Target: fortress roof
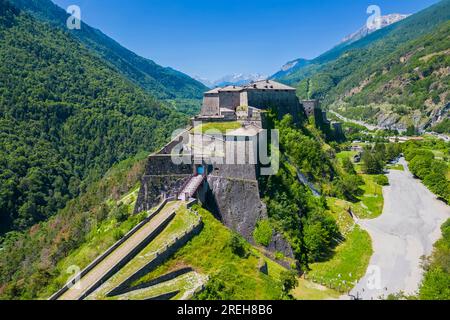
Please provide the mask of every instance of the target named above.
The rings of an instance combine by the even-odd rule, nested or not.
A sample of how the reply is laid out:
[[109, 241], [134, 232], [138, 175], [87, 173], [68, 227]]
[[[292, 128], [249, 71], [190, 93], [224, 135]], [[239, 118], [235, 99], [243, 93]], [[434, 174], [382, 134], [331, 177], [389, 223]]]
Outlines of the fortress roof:
[[244, 89], [269, 90], [291, 90], [295, 91], [296, 89], [292, 87], [270, 80], [261, 80], [263, 81], [258, 81], [250, 84], [244, 87]]
[[238, 92], [248, 90], [282, 90], [295, 91], [296, 89], [278, 82], [270, 80], [264, 80], [260, 81], [254, 82], [244, 86], [231, 85], [220, 88], [221, 87], [214, 88], [204, 93], [206, 94], [217, 94], [221, 92]]
[[220, 88], [221, 89], [220, 87], [217, 87], [215, 88], [205, 92], [204, 94], [215, 94], [219, 93]]
[[219, 92], [226, 92], [237, 91], [241, 91], [245, 88], [244, 87], [232, 85], [230, 85], [219, 89]]

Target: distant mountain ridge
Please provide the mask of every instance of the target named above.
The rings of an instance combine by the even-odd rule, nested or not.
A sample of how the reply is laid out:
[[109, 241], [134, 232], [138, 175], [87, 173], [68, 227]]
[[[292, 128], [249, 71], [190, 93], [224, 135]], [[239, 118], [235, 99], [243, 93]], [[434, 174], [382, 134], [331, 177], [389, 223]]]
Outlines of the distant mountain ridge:
[[294, 60], [289, 62], [282, 66], [281, 70], [276, 73], [269, 78], [272, 79], [277, 79], [282, 78], [289, 75], [289, 74], [293, 73], [297, 70], [302, 68], [306, 66], [310, 63], [310, 60], [309, 60], [301, 58], [300, 59]]
[[348, 118], [361, 119], [381, 126], [402, 129], [413, 125], [421, 129], [435, 125], [435, 120], [449, 102], [450, 65], [449, 42], [450, 0], [443, 0], [434, 5], [404, 19], [372, 33], [354, 42], [341, 44], [310, 61], [303, 66], [278, 75], [275, 80], [297, 87], [297, 92], [300, 98], [314, 98], [322, 100], [324, 107], [334, 108]]
[[98, 30], [82, 22], [81, 30], [75, 30], [69, 31], [66, 27], [66, 21], [69, 16], [66, 11], [59, 7], [50, 0], [9, 0], [13, 5], [20, 9], [30, 13], [38, 19], [44, 21], [62, 29], [66, 32], [80, 40], [83, 44], [107, 61], [126, 77], [140, 86], [146, 91], [160, 99], [192, 99], [201, 98], [202, 94], [206, 89], [204, 85], [185, 74], [168, 67], [163, 67], [157, 64], [153, 61], [139, 56], [124, 47]]
[[[411, 15], [407, 14], [388, 14], [390, 15], [381, 16], [379, 20], [380, 25], [380, 29], [373, 28], [371, 29], [365, 25], [355, 32], [343, 38], [343, 39], [337, 46], [330, 50], [325, 54], [329, 53], [333, 53], [333, 51], [339, 51], [343, 49], [347, 46], [357, 41], [362, 39], [376, 31], [377, 31], [402, 20]], [[288, 62], [284, 65], [281, 68], [278, 72], [269, 77], [271, 79], [281, 79], [286, 78], [290, 75], [314, 62], [314, 60], [321, 58], [319, 56], [318, 58], [311, 60], [301, 58]]]
[[391, 14], [382, 16], [375, 20], [373, 27], [368, 27], [366, 24], [357, 31], [345, 37], [340, 43], [345, 43], [349, 44], [359, 40], [374, 32], [393, 24], [402, 20], [410, 16], [410, 14]]
[[197, 80], [201, 82], [205, 85], [210, 88], [227, 86], [228, 85], [244, 85], [253, 82], [264, 80], [268, 79], [267, 75], [263, 75], [258, 73], [249, 74], [241, 73], [237, 73], [235, 74], [227, 75], [217, 80], [213, 81], [204, 78], [198, 77], [193, 77]]

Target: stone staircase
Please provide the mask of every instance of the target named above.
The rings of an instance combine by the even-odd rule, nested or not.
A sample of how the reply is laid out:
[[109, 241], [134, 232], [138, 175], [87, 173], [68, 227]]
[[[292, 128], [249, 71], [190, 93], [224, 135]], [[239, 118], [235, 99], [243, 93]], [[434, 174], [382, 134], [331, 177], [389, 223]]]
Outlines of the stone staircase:
[[198, 176], [193, 176], [188, 182], [182, 190], [179, 196], [178, 200], [187, 201], [195, 195], [195, 193], [198, 189], [202, 183], [204, 179], [204, 176], [200, 175], [196, 175]]

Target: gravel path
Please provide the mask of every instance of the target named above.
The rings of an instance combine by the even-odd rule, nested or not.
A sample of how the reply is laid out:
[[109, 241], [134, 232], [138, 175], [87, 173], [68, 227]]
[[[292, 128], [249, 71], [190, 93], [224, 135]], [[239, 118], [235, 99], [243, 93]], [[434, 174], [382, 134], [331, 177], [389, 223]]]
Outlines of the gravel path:
[[379, 218], [372, 220], [360, 220], [359, 223], [363, 229], [367, 230], [372, 238], [374, 253], [372, 257], [366, 274], [352, 290], [351, 294], [367, 300], [372, 299], [378, 299], [391, 293], [397, 293], [401, 291], [407, 294], [413, 294], [417, 292], [421, 281], [423, 272], [420, 265], [422, 256], [431, 254], [434, 244], [441, 236], [440, 226], [450, 217], [450, 207], [440, 201], [418, 180], [414, 179], [408, 168], [406, 161], [401, 158], [400, 163], [404, 165], [405, 171], [390, 170], [389, 176], [390, 186], [383, 188], [385, 202], [383, 214]]

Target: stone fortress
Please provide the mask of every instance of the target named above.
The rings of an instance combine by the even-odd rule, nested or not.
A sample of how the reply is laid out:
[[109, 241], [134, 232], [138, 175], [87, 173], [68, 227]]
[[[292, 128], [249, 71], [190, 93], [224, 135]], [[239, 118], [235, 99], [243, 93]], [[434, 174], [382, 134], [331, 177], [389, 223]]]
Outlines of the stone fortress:
[[296, 89], [274, 81], [268, 80], [263, 80], [244, 86], [229, 86], [222, 88], [215, 88], [205, 93], [201, 113], [196, 119], [200, 121], [212, 121], [235, 120], [238, 118], [240, 112], [247, 110], [249, 115], [253, 113], [258, 113], [262, 110], [266, 110], [270, 108], [274, 108], [282, 114], [290, 113], [297, 122], [300, 118], [300, 116], [304, 115], [304, 111], [299, 100], [296, 95]]
[[[179, 199], [195, 198], [229, 228], [240, 234], [253, 244], [253, 231], [260, 220], [267, 218], [267, 210], [261, 199], [258, 179], [267, 164], [260, 159], [260, 137], [268, 127], [266, 113], [268, 109], [275, 109], [280, 117], [291, 113], [295, 122], [301, 122], [308, 117], [317, 116], [323, 117], [319, 102], [315, 100], [299, 101], [294, 88], [269, 80], [264, 80], [244, 86], [231, 86], [213, 89], [205, 93], [201, 113], [192, 119], [192, 125], [181, 133], [158, 152], [149, 156], [136, 205], [135, 213], [150, 209], [168, 197], [175, 197]], [[216, 136], [203, 132], [198, 123], [238, 124], [239, 127], [227, 131], [224, 136]], [[293, 258], [292, 250], [281, 234], [275, 234], [268, 248], [269, 252], [282, 252], [286, 257]], [[174, 156], [184, 162], [174, 161]]]

